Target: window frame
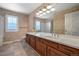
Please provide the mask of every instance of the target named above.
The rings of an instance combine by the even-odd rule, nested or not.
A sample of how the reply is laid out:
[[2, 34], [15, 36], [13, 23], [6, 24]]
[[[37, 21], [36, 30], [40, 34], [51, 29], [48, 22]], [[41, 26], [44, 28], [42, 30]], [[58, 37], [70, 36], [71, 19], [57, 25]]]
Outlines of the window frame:
[[[5, 31], [8, 32], [17, 32], [19, 28], [18, 25], [18, 16], [12, 15], [6, 15], [5, 19], [6, 17], [5, 23], [6, 21], [5, 27]], [[11, 16], [12, 16], [17, 18], [17, 22], [16, 29], [8, 29], [8, 17]]]

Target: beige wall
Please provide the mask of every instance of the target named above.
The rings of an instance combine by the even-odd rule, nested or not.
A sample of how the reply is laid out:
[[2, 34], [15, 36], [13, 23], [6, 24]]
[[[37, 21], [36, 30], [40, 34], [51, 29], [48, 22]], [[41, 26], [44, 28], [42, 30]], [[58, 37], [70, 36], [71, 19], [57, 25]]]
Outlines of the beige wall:
[[[24, 35], [25, 37], [25, 35], [28, 30], [28, 15], [23, 14], [15, 12], [10, 11], [8, 10], [2, 9], [3, 15], [4, 13], [5, 21], [6, 21], [6, 17], [5, 16], [8, 15], [14, 15], [18, 16], [18, 20], [19, 26], [18, 24], [19, 28], [19, 31], [15, 32], [6, 32], [6, 29], [5, 31], [4, 35], [5, 33], [4, 37], [4, 41], [10, 41], [18, 39], [21, 39]], [[6, 27], [6, 22], [5, 23], [5, 29]]]
[[34, 29], [34, 20], [35, 22], [34, 16], [35, 18], [34, 13], [31, 13], [29, 16], [29, 30], [27, 31], [32, 32], [32, 29]]
[[64, 34], [65, 30], [64, 22], [65, 20], [65, 14], [77, 11], [79, 11], [79, 7], [74, 7], [60, 12], [58, 12], [56, 13], [53, 19], [53, 30], [55, 33]]

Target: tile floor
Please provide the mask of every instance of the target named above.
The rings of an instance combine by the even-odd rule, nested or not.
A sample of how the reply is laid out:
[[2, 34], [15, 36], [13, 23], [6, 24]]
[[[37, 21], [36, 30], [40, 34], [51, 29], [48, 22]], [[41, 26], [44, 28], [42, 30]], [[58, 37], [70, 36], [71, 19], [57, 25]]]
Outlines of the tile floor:
[[0, 46], [0, 56], [39, 56], [29, 45], [24, 41], [26, 40], [19, 40], [21, 41], [17, 41], [5, 44], [2, 46]]

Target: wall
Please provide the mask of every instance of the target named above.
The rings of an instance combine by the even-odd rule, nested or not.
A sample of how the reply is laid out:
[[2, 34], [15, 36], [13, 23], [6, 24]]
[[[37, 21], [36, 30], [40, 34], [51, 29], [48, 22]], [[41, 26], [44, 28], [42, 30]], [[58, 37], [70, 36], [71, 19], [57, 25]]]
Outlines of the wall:
[[35, 23], [34, 19], [35, 21], [34, 17], [34, 13], [31, 13], [29, 16], [29, 23], [28, 27], [29, 25], [29, 30], [27, 31], [32, 32], [32, 29], [34, 29], [34, 21]]
[[65, 30], [65, 24], [64, 26], [65, 18], [65, 14], [77, 11], [79, 11], [79, 6], [77, 7], [69, 8], [69, 9], [62, 11], [56, 13], [53, 19], [53, 30], [55, 33], [64, 34]]
[[5, 19], [5, 21], [4, 21], [5, 23], [5, 29], [6, 27], [6, 17], [5, 16], [8, 15], [14, 15], [18, 16], [19, 20], [18, 18], [19, 27], [19, 31], [17, 32], [6, 32], [6, 30], [5, 31], [4, 35], [5, 33], [4, 37], [4, 41], [13, 41], [14, 40], [23, 38], [24, 35], [25, 37], [25, 35], [28, 30], [28, 15], [23, 14], [16, 12], [11, 11], [3, 9], [2, 10], [4, 15]]

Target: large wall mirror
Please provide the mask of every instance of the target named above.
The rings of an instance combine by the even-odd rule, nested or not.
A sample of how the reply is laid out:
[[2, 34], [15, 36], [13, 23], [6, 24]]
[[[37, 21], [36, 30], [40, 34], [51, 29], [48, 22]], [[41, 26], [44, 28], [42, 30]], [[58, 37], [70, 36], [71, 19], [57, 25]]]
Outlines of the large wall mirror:
[[70, 35], [78, 35], [79, 37], [79, 11], [75, 12], [73, 12], [71, 13], [65, 14], [65, 34]]
[[[54, 6], [49, 9], [44, 8], [40, 9], [37, 13], [36, 11], [36, 16], [34, 16], [40, 19], [40, 32], [46, 32], [59, 34], [68, 35], [77, 35], [75, 36], [79, 35], [79, 24], [78, 26], [79, 22], [79, 2], [78, 4], [76, 3], [58, 3], [54, 4], [51, 4], [43, 7], [52, 6]], [[42, 11], [44, 9], [47, 11]], [[41, 12], [43, 13], [38, 13]], [[51, 10], [52, 8], [52, 12]]]

